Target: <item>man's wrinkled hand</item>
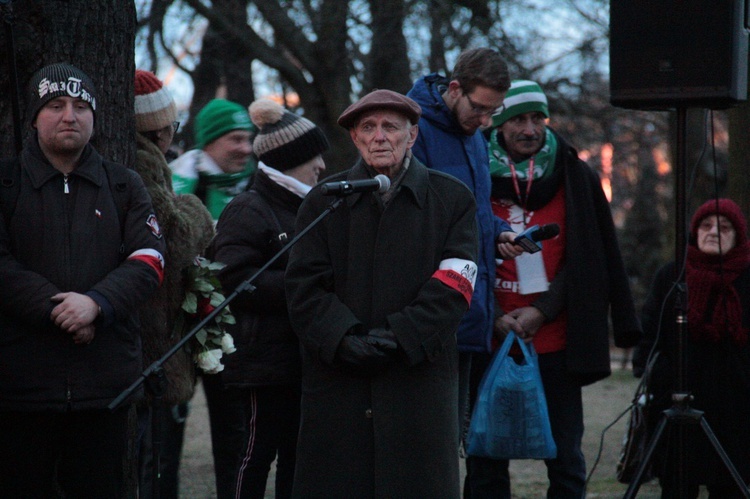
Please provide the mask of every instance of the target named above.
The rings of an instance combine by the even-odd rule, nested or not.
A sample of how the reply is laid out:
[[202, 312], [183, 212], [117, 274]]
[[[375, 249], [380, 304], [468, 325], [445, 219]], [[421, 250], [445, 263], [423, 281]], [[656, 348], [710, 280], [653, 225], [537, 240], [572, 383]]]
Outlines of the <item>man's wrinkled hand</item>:
[[527, 343], [531, 342], [540, 327], [544, 324], [545, 318], [543, 313], [538, 308], [531, 306], [516, 309], [501, 316], [496, 324], [496, 329], [506, 334], [511, 331], [514, 331], [518, 337], [522, 339]]
[[493, 326], [493, 336], [499, 343], [503, 342], [508, 333], [504, 329], [503, 321], [501, 316], [495, 319]]

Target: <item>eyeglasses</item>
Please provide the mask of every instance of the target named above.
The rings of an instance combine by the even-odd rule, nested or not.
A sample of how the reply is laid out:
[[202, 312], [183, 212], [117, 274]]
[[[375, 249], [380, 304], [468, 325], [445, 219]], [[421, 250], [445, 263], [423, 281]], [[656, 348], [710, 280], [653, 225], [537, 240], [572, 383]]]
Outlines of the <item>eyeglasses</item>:
[[502, 113], [504, 109], [504, 104], [502, 104], [496, 108], [492, 108], [485, 106], [483, 106], [473, 101], [467, 93], [462, 91], [462, 95], [465, 96], [470, 106], [471, 112], [476, 115], [481, 116], [490, 116], [496, 114]]
[[[165, 125], [165, 127], [157, 130], [149, 131], [148, 134], [153, 136], [157, 136], [166, 131], [167, 127]], [[171, 123], [171, 128], [173, 129], [173, 133], [177, 132], [179, 128], [181, 123], [179, 121], [175, 121]]]

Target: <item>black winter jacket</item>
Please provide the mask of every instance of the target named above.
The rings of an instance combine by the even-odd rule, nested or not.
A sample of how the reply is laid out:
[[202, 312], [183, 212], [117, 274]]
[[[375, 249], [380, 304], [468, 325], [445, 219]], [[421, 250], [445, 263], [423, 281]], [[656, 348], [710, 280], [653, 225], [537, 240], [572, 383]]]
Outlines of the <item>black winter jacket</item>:
[[[255, 386], [299, 383], [301, 364], [298, 340], [289, 321], [284, 283], [284, 273], [288, 259], [288, 253], [284, 253], [252, 283], [256, 288], [253, 292], [243, 292], [229, 305], [238, 323], [227, 329], [234, 339], [237, 352], [222, 358], [225, 368], [219, 375], [226, 386]], [[208, 251], [209, 258], [227, 265], [219, 273], [219, 278], [226, 293], [232, 293], [238, 285], [253, 275], [294, 237], [294, 223], [302, 198], [271, 180], [262, 170], [256, 173], [252, 189], [236, 197], [223, 211], [217, 225], [217, 234]]]
[[[647, 416], [649, 431], [653, 431], [662, 417], [662, 412], [673, 405], [671, 395], [681, 391], [675, 371], [677, 355], [682, 353], [678, 346], [682, 341], [685, 349], [683, 391], [692, 394], [691, 407], [704, 412], [705, 420], [745, 482], [750, 478], [750, 428], [746, 423], [750, 415], [750, 344], [738, 345], [724, 338], [717, 342], [694, 339], [687, 325], [680, 336], [676, 319], [676, 292], [673, 288], [677, 278], [674, 262], [669, 262], [657, 272], [642, 310], [644, 337], [633, 353], [633, 372], [638, 376], [642, 375], [654, 343], [658, 354], [651, 373], [649, 389], [653, 398]], [[709, 441], [697, 431], [684, 434], [684, 447], [686, 475], [691, 483], [707, 484], [733, 488], [733, 481]], [[675, 475], [673, 466], [678, 461], [675, 441], [665, 438], [655, 451], [653, 461], [656, 476], [671, 479]], [[732, 284], [739, 296], [742, 308], [742, 322], [745, 327], [750, 326], [750, 269], [745, 269]], [[667, 425], [666, 437], [673, 426]]]
[[[76, 410], [105, 408], [120, 392], [136, 380], [142, 369], [139, 326], [135, 310], [158, 286], [161, 273], [135, 256], [142, 252], [161, 258], [164, 246], [153, 213], [149, 196], [139, 176], [121, 165], [104, 161], [91, 145], [86, 146], [78, 167], [68, 177], [69, 194], [64, 193], [64, 176], [45, 159], [34, 136], [22, 153], [18, 195], [9, 224], [0, 218], [0, 386], [0, 410]], [[87, 294], [99, 304], [104, 313], [97, 321], [95, 339], [88, 345], [74, 345], [71, 335], [56, 327], [49, 316], [55, 305], [50, 299], [55, 294], [69, 291]], [[116, 188], [126, 202], [120, 214], [113, 193]], [[118, 184], [110, 186], [107, 168], [117, 172]]]

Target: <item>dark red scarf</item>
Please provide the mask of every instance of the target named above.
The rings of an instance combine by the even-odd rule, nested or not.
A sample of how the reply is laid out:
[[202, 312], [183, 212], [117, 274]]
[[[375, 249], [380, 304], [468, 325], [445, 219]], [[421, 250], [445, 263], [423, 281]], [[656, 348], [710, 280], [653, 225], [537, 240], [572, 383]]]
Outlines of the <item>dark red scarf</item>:
[[730, 338], [734, 343], [741, 346], [746, 344], [748, 339], [748, 329], [742, 325], [742, 310], [740, 298], [732, 283], [750, 264], [750, 244], [746, 241], [722, 256], [705, 254], [692, 244], [689, 245], [686, 263], [686, 279], [688, 290], [688, 323], [693, 339], [716, 342], [726, 337]]

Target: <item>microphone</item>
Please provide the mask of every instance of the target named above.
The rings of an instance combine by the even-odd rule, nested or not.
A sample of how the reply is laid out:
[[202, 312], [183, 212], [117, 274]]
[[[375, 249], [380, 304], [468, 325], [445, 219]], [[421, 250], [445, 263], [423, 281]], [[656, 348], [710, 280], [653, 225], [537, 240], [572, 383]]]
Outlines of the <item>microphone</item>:
[[551, 223], [540, 226], [536, 225], [528, 228], [518, 235], [514, 240], [514, 244], [520, 245], [527, 253], [534, 253], [539, 251], [542, 249], [542, 245], [540, 241], [550, 239], [556, 236], [560, 233], [560, 229], [559, 225], [555, 223]]
[[341, 181], [324, 183], [321, 187], [321, 191], [323, 195], [327, 195], [346, 196], [355, 193], [376, 191], [381, 194], [387, 191], [390, 186], [390, 181], [388, 177], [382, 174], [378, 174], [372, 179], [348, 181]]

